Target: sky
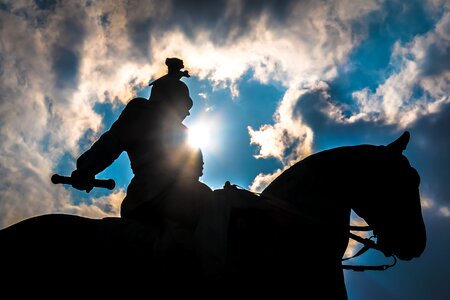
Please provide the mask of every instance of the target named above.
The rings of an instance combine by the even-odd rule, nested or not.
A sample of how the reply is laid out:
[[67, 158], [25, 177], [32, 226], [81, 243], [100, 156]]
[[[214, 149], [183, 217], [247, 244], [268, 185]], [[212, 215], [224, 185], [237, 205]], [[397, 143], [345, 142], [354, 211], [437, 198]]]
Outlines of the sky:
[[[344, 272], [349, 299], [450, 299], [450, 184], [450, 2], [443, 0], [404, 1], [396, 0], [277, 1], [273, 0], [187, 1], [112, 1], [0, 0], [0, 229], [32, 216], [50, 213], [67, 213], [96, 218], [119, 215], [120, 204], [132, 175], [126, 153], [96, 178], [113, 178], [118, 184], [113, 191], [95, 189], [89, 194], [49, 182], [53, 173], [68, 175], [74, 170], [76, 160], [115, 120], [128, 102], [135, 97], [149, 97], [148, 83], [165, 73], [164, 59], [168, 57], [180, 57], [192, 77], [183, 80], [189, 87], [195, 105], [185, 123], [189, 128], [202, 128], [202, 147], [206, 167], [201, 180], [214, 189], [221, 188], [225, 181], [259, 192], [283, 170], [308, 155], [339, 146], [365, 144], [386, 145], [408, 130], [412, 139], [404, 153], [421, 176], [420, 188], [423, 213], [428, 235], [428, 245], [422, 257], [406, 262], [400, 261], [394, 268], [384, 272]], [[371, 252], [354, 261], [361, 263], [387, 263], [384, 257]]]

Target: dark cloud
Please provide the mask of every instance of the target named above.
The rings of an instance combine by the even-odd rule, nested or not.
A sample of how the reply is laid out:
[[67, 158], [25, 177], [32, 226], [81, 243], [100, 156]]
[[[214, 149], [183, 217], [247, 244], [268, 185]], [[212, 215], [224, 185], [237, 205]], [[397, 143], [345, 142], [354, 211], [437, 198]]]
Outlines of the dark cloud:
[[295, 107], [294, 112], [295, 115], [301, 116], [301, 117], [305, 123], [309, 124], [315, 132], [318, 131], [322, 131], [328, 120], [327, 116], [320, 111], [326, 106], [328, 100], [323, 96], [324, 91], [319, 89], [315, 89], [308, 92], [301, 96], [298, 100]]
[[176, 0], [172, 2], [173, 9], [171, 21], [181, 26], [189, 31], [195, 28], [201, 27], [206, 28], [209, 26], [215, 27], [215, 24], [221, 21], [226, 11], [227, 1], [226, 0], [212, 1], [205, 0], [185, 1], [178, 1]]
[[143, 19], [130, 20], [128, 24], [128, 32], [130, 40], [135, 46], [135, 50], [143, 57], [147, 57], [151, 56], [150, 50], [151, 48], [151, 42], [150, 40], [151, 34], [156, 28], [154, 20], [151, 18], [141, 18]]
[[58, 35], [57, 43], [61, 43], [67, 47], [73, 48], [77, 48], [81, 46], [87, 32], [86, 25], [86, 21], [87, 15], [82, 10], [78, 10], [75, 12], [73, 12], [69, 9], [67, 9], [61, 23], [57, 25], [59, 30]]
[[54, 10], [57, 4], [57, 1], [55, 0], [35, 0], [35, 3], [38, 9], [45, 10]]
[[439, 45], [435, 44], [430, 44], [426, 50], [426, 54], [423, 60], [420, 62], [421, 72], [423, 76], [433, 76], [440, 75], [444, 72], [450, 70], [450, 42], [449, 43]]
[[105, 28], [111, 25], [111, 21], [110, 20], [109, 15], [108, 13], [104, 13], [100, 15], [99, 20], [101, 25]]
[[53, 46], [52, 53], [53, 71], [55, 72], [56, 80], [55, 84], [57, 88], [76, 87], [80, 62], [80, 53], [87, 33], [85, 21], [86, 15], [82, 10], [78, 10], [71, 13], [71, 9], [63, 10], [64, 17], [61, 22], [57, 22], [56, 26], [58, 31], [54, 33], [57, 37]]
[[0, 10], [7, 11], [11, 10], [10, 9], [10, 7], [9, 3], [6, 3], [0, 2]]
[[448, 184], [450, 176], [450, 141], [449, 137], [450, 129], [450, 105], [447, 104], [440, 113], [431, 115], [424, 117], [411, 128], [412, 138], [411, 143], [413, 147], [409, 150], [414, 160], [422, 179], [422, 191], [433, 200], [445, 205], [450, 205], [450, 185]]
[[213, 33], [210, 38], [215, 44], [220, 45], [232, 39], [238, 38], [245, 35], [255, 25], [252, 23], [264, 14], [268, 17], [268, 23], [273, 25], [281, 23], [286, 23], [291, 11], [292, 6], [298, 2], [294, 1], [278, 1], [274, 0], [258, 1], [233, 1], [221, 0], [217, 1], [203, 0], [188, 1], [178, 0], [170, 2], [170, 11], [165, 10], [167, 3], [161, 3], [159, 8], [158, 3], [154, 4], [154, 11], [161, 11], [161, 15], [153, 12], [151, 16], [141, 15], [137, 13], [129, 10], [147, 6], [145, 1], [135, 3], [128, 8], [127, 21], [127, 26], [129, 37], [132, 42], [137, 49], [141, 49], [141, 54], [148, 55], [150, 43], [150, 37], [153, 35], [158, 37], [158, 33], [161, 33], [175, 29], [180, 30], [190, 38], [194, 40], [200, 31], [207, 31]]
[[256, 20], [265, 13], [269, 18], [269, 23], [286, 22], [291, 12], [290, 8], [295, 1], [281, 1], [273, 0], [259, 1], [255, 0], [251, 1], [228, 1], [224, 0], [218, 1], [201, 0], [191, 1], [176, 0], [172, 3], [174, 8], [173, 15], [173, 20], [177, 22], [189, 35], [195, 36], [199, 29], [205, 29], [212, 30], [216, 36], [212, 36], [213, 40], [220, 43], [232, 37], [239, 37], [246, 33], [252, 25], [252, 22]]
[[59, 46], [55, 46], [53, 53], [53, 68], [56, 76], [56, 80], [55, 84], [57, 88], [73, 87], [77, 86], [77, 78], [79, 66], [79, 58], [75, 52], [71, 49]]

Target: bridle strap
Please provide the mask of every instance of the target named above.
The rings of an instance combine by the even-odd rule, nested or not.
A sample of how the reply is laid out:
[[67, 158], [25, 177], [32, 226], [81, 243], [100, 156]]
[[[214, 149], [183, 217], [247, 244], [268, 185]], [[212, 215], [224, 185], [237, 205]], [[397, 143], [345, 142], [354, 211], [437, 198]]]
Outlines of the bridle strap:
[[390, 268], [394, 266], [397, 262], [397, 257], [394, 256], [396, 255], [391, 255], [391, 256], [394, 260], [394, 262], [392, 264], [388, 265], [368, 266], [362, 265], [342, 265], [342, 269], [346, 270], [359, 271], [357, 272], [372, 271], [385, 271]]
[[349, 233], [349, 237], [354, 240], [362, 244], [366, 247], [375, 249], [381, 251], [381, 250], [377, 244], [372, 240], [367, 238], [364, 238], [350, 232]]
[[[364, 238], [350, 232], [349, 233], [349, 237], [354, 240], [364, 245], [357, 253], [350, 257], [344, 258], [343, 257], [342, 262], [359, 256], [366, 252], [367, 250], [372, 249], [379, 250], [377, 251], [383, 252], [381, 248], [373, 241], [370, 239]], [[390, 255], [394, 260], [392, 264], [386, 265], [387, 264], [381, 265], [370, 266], [364, 265], [342, 265], [342, 268], [346, 270], [361, 271], [371, 270], [378, 271], [383, 271], [395, 265], [397, 261], [395, 255]], [[368, 226], [350, 226], [350, 230], [357, 231], [368, 231], [373, 230]]]
[[373, 230], [372, 227], [368, 226], [360, 226], [350, 225], [349, 228], [350, 231], [371, 231]]
[[390, 256], [394, 259], [393, 263], [388, 265], [379, 265], [375, 266], [361, 265], [342, 265], [342, 268], [346, 270], [358, 271], [362, 272], [367, 270], [376, 271], [384, 271], [396, 265], [397, 259], [395, 256], [395, 255]]

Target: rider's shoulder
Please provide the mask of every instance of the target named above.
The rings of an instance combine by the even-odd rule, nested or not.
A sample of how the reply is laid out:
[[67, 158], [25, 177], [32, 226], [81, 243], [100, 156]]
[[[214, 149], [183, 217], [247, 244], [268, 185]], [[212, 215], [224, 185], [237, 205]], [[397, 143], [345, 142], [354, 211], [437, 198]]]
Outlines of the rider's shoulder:
[[131, 100], [130, 100], [126, 106], [127, 107], [131, 107], [129, 108], [136, 107], [145, 107], [149, 105], [150, 103], [150, 102], [148, 99], [144, 98], [137, 97], [139, 98], [135, 98]]
[[135, 98], [131, 100], [130, 100], [126, 106], [124, 110], [125, 111], [130, 112], [145, 111], [153, 106], [151, 101], [145, 98]]

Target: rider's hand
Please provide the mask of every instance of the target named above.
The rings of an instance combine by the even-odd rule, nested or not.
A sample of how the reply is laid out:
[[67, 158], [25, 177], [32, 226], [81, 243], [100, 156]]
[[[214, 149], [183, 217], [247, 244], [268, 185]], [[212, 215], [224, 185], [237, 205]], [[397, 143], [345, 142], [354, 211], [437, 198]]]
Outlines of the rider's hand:
[[71, 175], [72, 181], [72, 187], [76, 188], [76, 189], [85, 191], [88, 193], [93, 189], [95, 176], [90, 174], [88, 174], [79, 170], [74, 170]]

